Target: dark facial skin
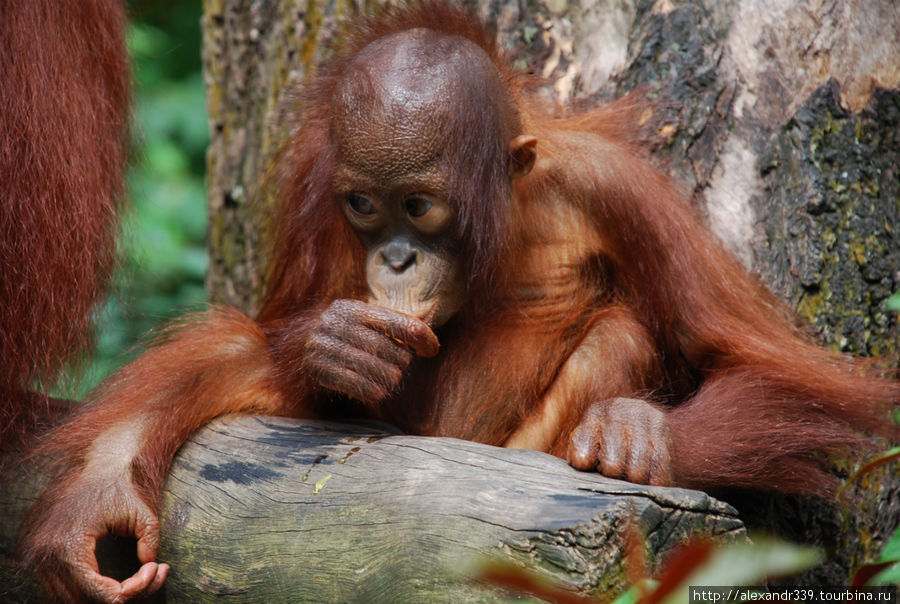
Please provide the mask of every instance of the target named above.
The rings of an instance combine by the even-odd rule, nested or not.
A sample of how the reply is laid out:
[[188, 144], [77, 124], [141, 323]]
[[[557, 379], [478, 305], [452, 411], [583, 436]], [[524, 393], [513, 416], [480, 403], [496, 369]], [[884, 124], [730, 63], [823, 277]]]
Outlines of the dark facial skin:
[[[334, 184], [336, 201], [367, 251], [366, 276], [370, 296], [367, 301], [335, 300], [323, 314], [306, 345], [305, 368], [320, 386], [374, 406], [396, 391], [414, 358], [436, 356], [440, 345], [432, 329], [441, 326], [464, 305], [464, 285], [459, 255], [457, 211], [447, 175], [456, 158], [446, 148], [454, 113], [473, 85], [489, 91], [503, 89], [491, 60], [471, 41], [419, 28], [381, 38], [359, 53], [347, 67], [333, 99], [331, 130], [338, 158]], [[510, 179], [526, 174], [533, 163], [535, 139], [519, 135], [510, 143], [509, 156], [495, 159], [510, 164]], [[507, 102], [498, 96], [497, 105]]]
[[445, 200], [433, 193], [431, 189], [415, 191], [410, 193], [399, 192], [380, 195], [355, 191], [343, 195], [340, 204], [345, 215], [362, 240], [367, 250], [366, 274], [370, 292], [369, 302], [416, 317], [434, 327], [441, 325], [456, 311], [461, 301], [462, 286], [458, 279], [459, 274], [457, 258], [452, 237], [455, 212]]
[[349, 67], [335, 95], [331, 128], [338, 156], [335, 184], [336, 201], [367, 250], [366, 277], [370, 292], [368, 301], [337, 300], [324, 312], [306, 347], [306, 371], [324, 388], [340, 392], [373, 406], [395, 392], [414, 358], [436, 356], [440, 345], [432, 329], [450, 319], [463, 301], [455, 241], [456, 211], [450, 201], [442, 167], [442, 136], [450, 114], [454, 77], [421, 61], [424, 32], [410, 31], [379, 40], [359, 54]]
[[455, 313], [461, 303], [458, 254], [455, 243], [456, 211], [453, 207], [441, 162], [451, 160], [444, 155], [445, 136], [459, 82], [444, 60], [434, 63], [422, 48], [432, 48], [433, 31], [413, 30], [379, 40], [363, 51], [350, 67], [335, 99], [332, 128], [340, 161], [335, 180], [336, 193], [343, 212], [367, 249], [366, 274], [371, 296], [370, 302], [417, 317], [437, 327]]

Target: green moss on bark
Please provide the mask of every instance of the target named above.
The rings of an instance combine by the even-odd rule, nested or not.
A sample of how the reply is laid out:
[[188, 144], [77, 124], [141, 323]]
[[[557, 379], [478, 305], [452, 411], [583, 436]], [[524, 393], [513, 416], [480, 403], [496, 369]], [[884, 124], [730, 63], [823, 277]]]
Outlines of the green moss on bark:
[[857, 115], [848, 113], [840, 104], [840, 88], [834, 80], [816, 91], [771, 141], [763, 161], [767, 206], [761, 210], [766, 219], [766, 243], [761, 264], [767, 268], [767, 277], [833, 349], [882, 357], [898, 352], [898, 333], [895, 315], [884, 308], [884, 302], [900, 285], [900, 167], [900, 90], [877, 90], [866, 110]]

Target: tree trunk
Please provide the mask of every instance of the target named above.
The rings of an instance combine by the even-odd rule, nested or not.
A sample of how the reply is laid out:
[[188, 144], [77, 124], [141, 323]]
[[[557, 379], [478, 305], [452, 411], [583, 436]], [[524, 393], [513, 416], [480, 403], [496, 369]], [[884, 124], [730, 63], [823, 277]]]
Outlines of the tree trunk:
[[[826, 345], [851, 353], [886, 356], [898, 353], [897, 319], [882, 304], [900, 283], [900, 3], [877, 0], [809, 0], [737, 0], [725, 3], [684, 0], [630, 1], [622, 0], [462, 0], [496, 26], [504, 46], [518, 51], [522, 64], [549, 79], [542, 92], [565, 103], [575, 99], [604, 100], [638, 90], [654, 102], [647, 123], [651, 146], [661, 165], [688, 185], [698, 208], [730, 248], [794, 307]], [[204, 21], [206, 70], [212, 139], [209, 157], [210, 243], [212, 260], [209, 282], [214, 299], [230, 302], [255, 313], [265, 259], [263, 219], [274, 201], [263, 180], [276, 151], [288, 133], [293, 96], [350, 21], [369, 4], [363, 0], [339, 2], [206, 0]], [[830, 503], [726, 493], [749, 523], [796, 539], [823, 544], [832, 557], [806, 580], [842, 585], [856, 564], [873, 559], [900, 519], [899, 475], [896, 465], [876, 474], [842, 508]]]
[[[344, 425], [269, 417], [231, 416], [216, 420], [192, 437], [175, 460], [162, 495], [160, 559], [174, 566], [159, 601], [190, 602], [209, 600], [319, 602], [471, 602], [512, 600], [510, 595], [472, 579], [485, 562], [500, 560], [520, 565], [573, 590], [604, 596], [616, 595], [627, 587], [623, 559], [624, 543], [630, 528], [643, 537], [644, 555], [654, 570], [673, 549], [689, 538], [706, 536], [725, 540], [744, 539], [744, 529], [733, 508], [697, 491], [640, 486], [572, 469], [562, 460], [539, 452], [504, 449], [454, 439], [401, 436], [374, 425]], [[19, 519], [37, 494], [33, 467], [1, 487], [9, 494], [0, 500], [0, 583], [0, 601], [19, 600], [32, 591], [14, 571], [13, 539]], [[125, 562], [135, 559], [133, 540], [99, 548], [102, 570], [123, 577], [134, 571]]]

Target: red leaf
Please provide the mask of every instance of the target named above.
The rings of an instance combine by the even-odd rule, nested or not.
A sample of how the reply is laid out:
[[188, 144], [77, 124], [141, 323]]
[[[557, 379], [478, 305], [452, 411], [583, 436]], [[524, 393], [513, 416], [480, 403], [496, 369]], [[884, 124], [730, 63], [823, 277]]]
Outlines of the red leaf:
[[852, 587], [861, 587], [866, 585], [873, 577], [886, 568], [897, 563], [896, 559], [891, 561], [867, 564], [864, 565], [859, 568], [854, 575], [852, 582]]
[[529, 594], [552, 604], [597, 604], [594, 600], [542, 581], [526, 570], [503, 563], [494, 563], [486, 566], [477, 576], [478, 580], [506, 589], [513, 593], [520, 594]]
[[673, 591], [680, 586], [687, 577], [699, 566], [708, 560], [714, 549], [713, 543], [703, 541], [698, 541], [687, 545], [669, 559], [664, 572], [660, 578], [658, 587], [651, 593], [639, 599], [639, 604], [659, 604]]

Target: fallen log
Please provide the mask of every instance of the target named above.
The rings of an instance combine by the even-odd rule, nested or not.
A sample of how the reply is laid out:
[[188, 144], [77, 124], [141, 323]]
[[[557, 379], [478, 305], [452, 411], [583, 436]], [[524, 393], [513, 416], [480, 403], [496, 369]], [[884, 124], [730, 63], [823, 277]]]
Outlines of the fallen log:
[[[386, 426], [329, 423], [254, 416], [230, 416], [218, 419], [192, 437], [174, 460], [162, 498], [160, 559], [173, 567], [160, 600], [173, 602], [207, 600], [319, 602], [498, 601], [510, 596], [493, 587], [471, 579], [491, 559], [511, 562], [575, 591], [609, 596], [625, 589], [624, 556], [628, 527], [634, 527], [643, 538], [644, 556], [655, 569], [675, 547], [691, 537], [744, 538], [744, 529], [733, 508], [696, 491], [635, 485], [572, 469], [564, 461], [539, 452], [503, 449], [455, 439], [396, 435]], [[6, 595], [27, 595], [34, 588], [21, 576], [16, 579], [13, 545], [16, 524], [35, 495], [37, 479], [10, 481], [0, 502], [0, 584], [12, 585]], [[99, 550], [103, 569], [119, 574], [131, 572], [122, 556], [134, 558], [132, 541]]]

